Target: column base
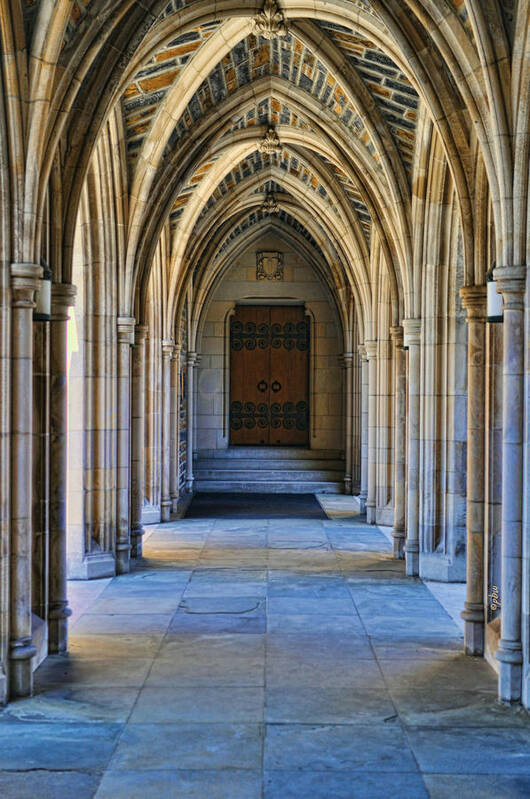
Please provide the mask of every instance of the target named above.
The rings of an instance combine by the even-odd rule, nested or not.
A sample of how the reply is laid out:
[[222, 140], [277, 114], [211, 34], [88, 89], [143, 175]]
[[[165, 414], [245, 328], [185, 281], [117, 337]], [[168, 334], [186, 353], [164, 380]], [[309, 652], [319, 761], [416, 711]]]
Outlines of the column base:
[[116, 573], [116, 562], [114, 556], [109, 552], [97, 552], [87, 554], [80, 563], [76, 560], [69, 563], [69, 579], [76, 580], [85, 580], [98, 579], [106, 577], [114, 577]]
[[394, 528], [392, 532], [393, 544], [393, 557], [396, 559], [404, 559], [405, 555], [405, 551], [404, 549], [405, 545], [406, 535], [404, 530]]
[[481, 656], [484, 654], [485, 634], [484, 618], [483, 607], [478, 608], [471, 603], [467, 604], [461, 615], [465, 622], [464, 641], [464, 650], [466, 655], [475, 656]]
[[406, 573], [407, 576], [415, 577], [419, 576], [419, 552], [415, 549], [407, 549], [407, 545], [405, 545], [405, 551]]
[[366, 505], [367, 497], [361, 493], [359, 497], [360, 505], [360, 513], [361, 515], [366, 513]]
[[175, 495], [171, 497], [171, 515], [174, 516], [178, 511], [178, 495]]
[[131, 531], [131, 558], [138, 558], [142, 556], [142, 537], [145, 531], [143, 527], [140, 525]]
[[48, 652], [51, 654], [58, 654], [67, 652], [68, 644], [68, 619], [73, 612], [68, 607], [68, 603], [65, 601], [60, 603], [55, 603], [55, 607], [51, 607], [48, 617]]
[[169, 522], [171, 517], [171, 508], [172, 504], [170, 499], [164, 499], [161, 503], [161, 522], [164, 523]]
[[11, 643], [11, 650], [9, 656], [10, 660], [9, 665], [9, 690], [11, 698], [24, 697], [32, 696], [33, 692], [33, 676], [32, 659], [37, 653], [37, 649], [32, 643], [32, 639], [29, 637]]
[[116, 574], [126, 574], [130, 572], [130, 550], [131, 548], [129, 543], [119, 543], [116, 548]]
[[496, 657], [499, 662], [498, 693], [500, 702], [508, 705], [520, 703], [522, 686], [522, 652], [520, 642], [503, 641], [502, 638], [496, 653]]
[[376, 522], [376, 509], [375, 505], [368, 505], [367, 503], [366, 508], [366, 520], [368, 524], [375, 524]]

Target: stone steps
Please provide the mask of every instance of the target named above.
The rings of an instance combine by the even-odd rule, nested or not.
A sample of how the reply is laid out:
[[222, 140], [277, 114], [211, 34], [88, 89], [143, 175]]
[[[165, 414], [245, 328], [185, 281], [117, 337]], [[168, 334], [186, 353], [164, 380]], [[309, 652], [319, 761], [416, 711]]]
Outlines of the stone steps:
[[199, 452], [194, 463], [194, 491], [207, 492], [316, 493], [339, 494], [343, 492], [344, 464], [340, 452], [329, 450], [311, 450], [300, 448], [252, 447], [233, 447], [225, 450], [215, 451], [208, 450]]

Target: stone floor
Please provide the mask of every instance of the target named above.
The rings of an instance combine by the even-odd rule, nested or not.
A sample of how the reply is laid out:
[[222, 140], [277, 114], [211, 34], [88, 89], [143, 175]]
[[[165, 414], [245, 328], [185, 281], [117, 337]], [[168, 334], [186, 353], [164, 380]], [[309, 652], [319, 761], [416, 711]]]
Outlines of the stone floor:
[[69, 657], [52, 657], [38, 670], [36, 697], [13, 703], [0, 714], [0, 796], [10, 799], [84, 799], [95, 796], [99, 799], [309, 799], [459, 797], [490, 799], [530, 796], [530, 724], [527, 715], [495, 704], [495, 676], [485, 661], [463, 657], [461, 632], [422, 581], [405, 579], [403, 564], [392, 560], [386, 536], [353, 516], [327, 509], [332, 518], [297, 518], [288, 507], [288, 518], [193, 518], [152, 528], [145, 544], [145, 560], [135, 572], [115, 579], [71, 586], [75, 612]]

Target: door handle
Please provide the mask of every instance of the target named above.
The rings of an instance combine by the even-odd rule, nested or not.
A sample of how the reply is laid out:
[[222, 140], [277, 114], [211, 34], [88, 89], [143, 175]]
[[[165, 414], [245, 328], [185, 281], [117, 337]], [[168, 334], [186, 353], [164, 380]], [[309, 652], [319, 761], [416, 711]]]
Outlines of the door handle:
[[263, 380], [261, 380], [257, 385], [257, 389], [262, 393], [263, 393], [267, 390], [268, 386], [267, 382]]
[[274, 393], [275, 393], [279, 392], [282, 388], [281, 384], [277, 381], [275, 381], [271, 384], [271, 388]]

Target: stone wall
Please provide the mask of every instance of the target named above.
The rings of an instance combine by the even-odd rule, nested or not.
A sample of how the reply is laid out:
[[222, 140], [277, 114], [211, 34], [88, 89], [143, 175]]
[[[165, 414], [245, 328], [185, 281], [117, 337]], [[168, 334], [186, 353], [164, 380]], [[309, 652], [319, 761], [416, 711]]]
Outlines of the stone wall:
[[[311, 354], [310, 405], [311, 426], [310, 448], [344, 451], [344, 432], [342, 370], [339, 360], [342, 350], [337, 316], [327, 292], [312, 267], [278, 236], [268, 235], [240, 255], [224, 275], [206, 306], [198, 346], [200, 358], [197, 373], [197, 431], [196, 446], [198, 450], [222, 449], [228, 446], [229, 439], [227, 425], [229, 373], [227, 339], [230, 313], [238, 302], [274, 303], [293, 302], [303, 303], [311, 319], [313, 350]], [[283, 253], [284, 267], [284, 279], [280, 281], [256, 280], [256, 255], [257, 251], [278, 251]]]

